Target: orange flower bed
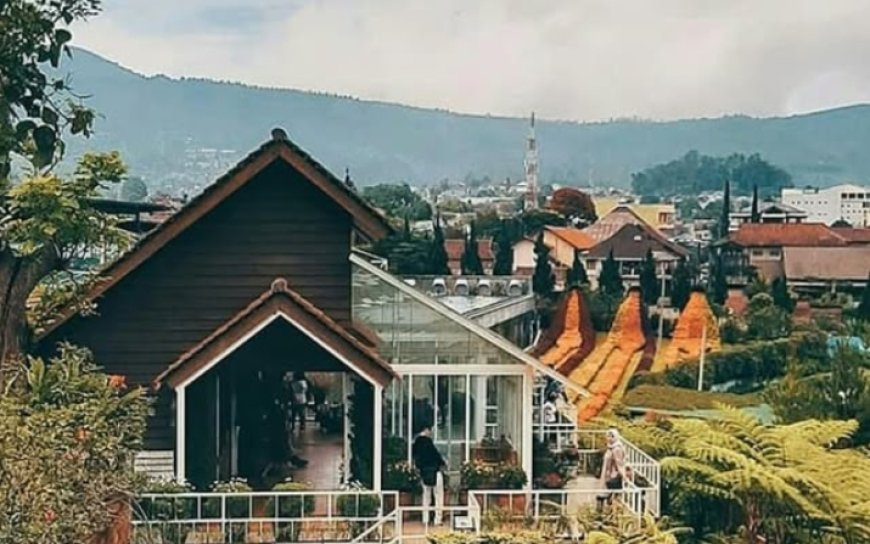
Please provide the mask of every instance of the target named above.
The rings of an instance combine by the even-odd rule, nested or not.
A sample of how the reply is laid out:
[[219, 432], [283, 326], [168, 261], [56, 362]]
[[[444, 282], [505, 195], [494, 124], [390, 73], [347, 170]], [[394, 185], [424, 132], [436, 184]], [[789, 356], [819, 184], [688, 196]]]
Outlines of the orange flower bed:
[[665, 359], [668, 368], [684, 360], [699, 358], [701, 349], [701, 340], [706, 328], [706, 346], [707, 352], [718, 351], [721, 347], [717, 323], [704, 293], [696, 291], [692, 293], [678, 320], [672, 336], [672, 340]]
[[612, 342], [607, 340], [589, 357], [575, 370], [568, 376], [572, 381], [583, 387], [588, 387], [602, 367], [614, 348]]
[[582, 340], [579, 328], [580, 321], [579, 310], [579, 295], [577, 290], [573, 290], [567, 295], [563, 331], [556, 341], [555, 346], [548, 351], [541, 357], [541, 361], [551, 366], [554, 366], [561, 362], [569, 356], [580, 347]]
[[610, 397], [618, 388], [635, 353], [647, 346], [647, 338], [644, 331], [643, 306], [638, 289], [632, 289], [620, 306], [614, 319], [613, 326], [605, 343], [608, 347], [601, 351], [599, 358], [588, 361], [586, 365], [582, 365], [572, 376], [579, 383], [589, 383], [588, 389], [593, 396], [579, 401], [580, 421], [586, 421], [598, 415], [605, 407]]

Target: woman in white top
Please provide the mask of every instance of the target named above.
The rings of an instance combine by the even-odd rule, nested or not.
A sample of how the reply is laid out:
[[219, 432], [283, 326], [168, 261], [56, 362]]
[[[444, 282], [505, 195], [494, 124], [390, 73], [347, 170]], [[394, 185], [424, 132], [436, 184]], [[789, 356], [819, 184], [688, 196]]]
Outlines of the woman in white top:
[[601, 475], [601, 479], [607, 489], [622, 489], [623, 482], [626, 478], [625, 455], [625, 449], [618, 431], [615, 429], [609, 429], [606, 434], [607, 442], [607, 450], [605, 451]]

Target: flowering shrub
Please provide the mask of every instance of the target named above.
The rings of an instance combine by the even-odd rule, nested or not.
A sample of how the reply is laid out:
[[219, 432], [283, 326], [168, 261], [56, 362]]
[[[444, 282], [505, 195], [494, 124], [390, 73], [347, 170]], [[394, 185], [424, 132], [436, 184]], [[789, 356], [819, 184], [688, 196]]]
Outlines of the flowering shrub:
[[462, 464], [460, 469], [461, 485], [462, 489], [491, 489], [495, 487], [496, 465], [489, 464], [479, 461], [469, 461]]
[[526, 485], [528, 478], [524, 470], [518, 465], [503, 465], [496, 468], [495, 474], [498, 487], [502, 489], [520, 489]]
[[420, 477], [419, 473], [415, 467], [405, 461], [392, 463], [387, 466], [383, 476], [383, 488], [389, 490], [394, 490], [414, 493], [420, 491]]
[[133, 493], [136, 480], [133, 470], [133, 456], [141, 447], [149, 406], [141, 388], [128, 388], [120, 378], [111, 379], [98, 371], [88, 350], [62, 344], [57, 356], [47, 363], [39, 358], [30, 358], [22, 375], [26, 383], [0, 397], [0, 519], [0, 542], [48, 542], [59, 544], [88, 542], [114, 524], [111, 513], [121, 516], [121, 521], [129, 515], [129, 498]]

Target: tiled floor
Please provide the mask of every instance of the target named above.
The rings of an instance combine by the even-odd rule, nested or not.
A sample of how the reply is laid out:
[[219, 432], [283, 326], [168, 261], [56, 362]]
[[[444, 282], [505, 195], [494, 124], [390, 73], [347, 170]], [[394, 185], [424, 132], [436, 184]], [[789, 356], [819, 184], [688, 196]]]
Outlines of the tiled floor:
[[343, 433], [337, 433], [328, 435], [324, 434], [318, 429], [316, 424], [309, 424], [304, 431], [298, 430], [294, 431], [295, 446], [300, 457], [309, 461], [308, 467], [294, 470], [291, 477], [294, 481], [308, 483], [314, 490], [334, 490], [340, 487], [341, 482], [343, 447]]

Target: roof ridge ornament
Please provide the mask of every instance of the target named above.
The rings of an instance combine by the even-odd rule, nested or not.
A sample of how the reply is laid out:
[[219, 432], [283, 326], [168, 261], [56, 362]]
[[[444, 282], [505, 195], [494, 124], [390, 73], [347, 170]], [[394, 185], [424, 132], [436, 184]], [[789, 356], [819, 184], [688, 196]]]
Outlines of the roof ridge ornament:
[[271, 130], [271, 136], [273, 140], [278, 141], [288, 141], [289, 139], [287, 133], [282, 127], [276, 127]]
[[275, 293], [282, 292], [286, 292], [289, 288], [288, 281], [284, 278], [278, 278], [274, 279], [270, 287], [271, 292]]

